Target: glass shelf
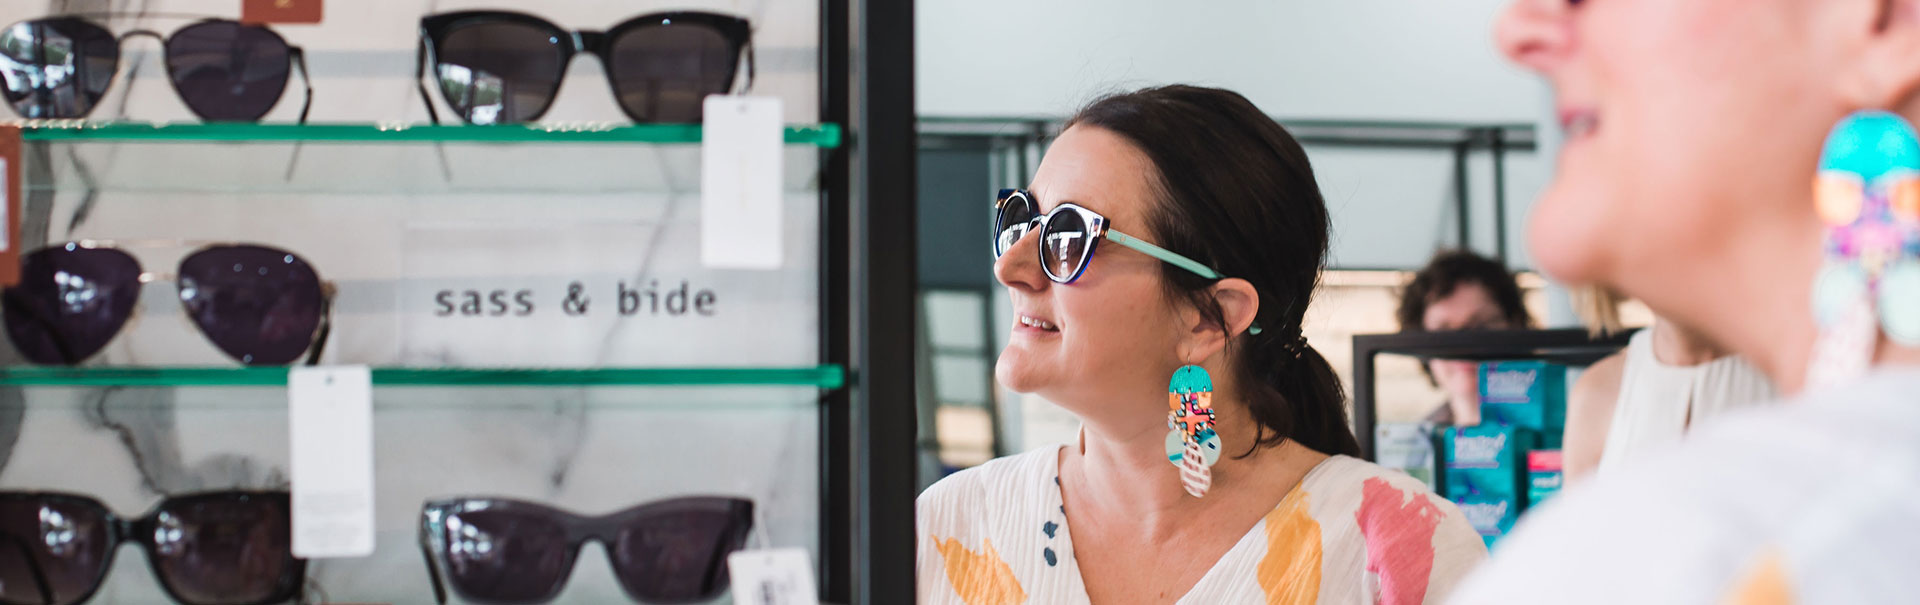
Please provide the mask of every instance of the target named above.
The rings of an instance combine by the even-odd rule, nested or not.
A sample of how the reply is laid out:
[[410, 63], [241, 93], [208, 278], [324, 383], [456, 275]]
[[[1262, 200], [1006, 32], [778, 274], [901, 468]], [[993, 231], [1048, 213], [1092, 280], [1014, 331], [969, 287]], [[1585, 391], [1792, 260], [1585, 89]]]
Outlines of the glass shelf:
[[[833, 390], [845, 385], [845, 370], [837, 364], [805, 367], [727, 368], [372, 368], [372, 381], [375, 386], [398, 387], [610, 387], [637, 386], [803, 386]], [[286, 386], [289, 369], [284, 367], [199, 368], [195, 367], [44, 367], [23, 366], [0, 368], [0, 386], [103, 387], [239, 387]]]
[[[434, 142], [480, 143], [623, 143], [690, 144], [702, 141], [702, 127], [697, 124], [623, 124], [605, 123], [472, 126], [401, 123], [318, 123], [302, 124], [95, 122], [73, 121], [34, 121], [13, 123], [24, 128], [23, 138], [28, 141], [125, 143], [130, 142], [235, 143], [270, 142], [403, 143]], [[795, 124], [785, 128], [785, 143], [834, 149], [842, 143], [841, 131], [837, 124]]]

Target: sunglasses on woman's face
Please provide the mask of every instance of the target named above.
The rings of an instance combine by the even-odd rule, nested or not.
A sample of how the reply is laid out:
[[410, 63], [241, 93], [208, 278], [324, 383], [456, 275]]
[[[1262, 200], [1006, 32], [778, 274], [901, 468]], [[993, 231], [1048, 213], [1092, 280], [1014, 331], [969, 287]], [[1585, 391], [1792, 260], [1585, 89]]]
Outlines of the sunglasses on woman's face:
[[285, 492], [226, 491], [168, 498], [140, 519], [121, 520], [95, 498], [62, 493], [0, 492], [0, 603], [71, 605], [88, 601], [104, 580], [118, 546], [130, 542], [144, 546], [154, 573], [172, 600], [190, 605], [260, 605], [291, 600], [304, 583], [305, 562], [291, 555], [289, 495]]
[[1100, 214], [1072, 203], [1063, 203], [1043, 214], [1038, 212], [1038, 206], [1029, 192], [1015, 188], [1000, 191], [995, 218], [993, 250], [996, 259], [1006, 254], [1031, 231], [1040, 231], [1039, 257], [1042, 268], [1054, 283], [1071, 284], [1084, 273], [1100, 240], [1113, 241], [1209, 279], [1221, 279], [1221, 274], [1199, 262], [1110, 228], [1108, 220]]
[[[199, 249], [181, 260], [175, 278], [182, 307], [203, 334], [229, 356], [247, 365], [281, 365], [291, 363], [310, 350], [307, 363], [317, 362], [327, 338], [332, 289], [306, 261], [288, 251], [257, 245], [215, 245]], [[168, 278], [143, 272], [137, 260], [122, 250], [77, 242], [33, 251], [24, 258], [19, 284], [0, 291], [0, 314], [11, 342], [31, 362], [53, 365], [76, 365], [103, 349], [131, 318], [144, 283]]]
[[221, 19], [207, 19], [193, 23], [164, 38], [156, 31], [136, 30], [118, 38], [104, 27], [79, 16], [61, 16], [18, 22], [0, 32], [0, 91], [17, 114], [29, 119], [81, 119], [90, 113], [104, 96], [116, 74], [124, 40], [142, 35], [162, 40], [168, 79], [187, 107], [205, 121], [257, 121], [279, 102], [293, 68], [298, 65], [306, 96], [299, 119], [304, 124], [311, 105], [311, 85], [307, 78], [302, 51], [266, 27]]
[[[749, 56], [747, 80], [751, 81], [750, 25], [745, 19], [704, 12], [655, 13], [627, 20], [606, 31], [568, 31], [533, 15], [506, 11], [461, 11], [423, 17], [419, 79], [430, 64], [444, 101], [465, 121], [472, 124], [509, 124], [536, 121], [550, 108], [571, 60], [579, 53], [595, 54], [601, 61], [619, 106], [635, 123], [700, 122], [705, 97], [730, 91], [743, 53]], [[421, 95], [434, 122], [439, 119], [421, 82]]]
[[480, 603], [545, 603], [557, 597], [564, 587], [583, 543], [598, 540], [605, 548], [619, 583], [630, 598], [643, 603], [686, 603], [710, 601], [728, 587], [726, 557], [743, 546], [752, 524], [752, 502], [740, 498], [688, 497], [654, 502], [600, 517], [583, 517], [532, 502], [492, 498], [456, 498], [427, 503], [421, 515], [420, 540], [438, 602], [447, 602], [442, 576], [464, 600]]

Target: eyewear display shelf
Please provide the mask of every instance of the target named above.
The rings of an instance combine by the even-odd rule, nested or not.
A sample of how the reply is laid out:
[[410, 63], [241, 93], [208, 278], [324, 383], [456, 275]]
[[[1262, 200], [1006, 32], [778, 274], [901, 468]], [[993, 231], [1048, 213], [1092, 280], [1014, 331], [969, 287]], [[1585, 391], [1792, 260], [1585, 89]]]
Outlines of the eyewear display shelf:
[[1364, 459], [1377, 460], [1374, 440], [1377, 417], [1374, 359], [1381, 354], [1410, 356], [1421, 360], [1444, 359], [1476, 361], [1541, 360], [1571, 366], [1587, 366], [1623, 348], [1631, 336], [1631, 331], [1595, 338], [1582, 329], [1430, 332], [1360, 335], [1353, 336], [1354, 417], [1355, 431]]
[[[814, 544], [818, 594], [823, 603], [908, 603], [914, 598], [914, 435], [915, 214], [893, 201], [915, 196], [912, 3], [821, 0], [820, 9], [818, 119], [785, 127], [785, 198], [789, 241], [817, 228], [802, 266], [817, 267], [807, 321], [779, 323], [818, 333], [797, 343], [817, 343], [817, 358], [796, 363], [739, 361], [727, 356], [661, 363], [663, 367], [423, 367], [376, 364], [372, 369], [377, 450], [423, 451], [437, 446], [427, 434], [459, 436], [483, 444], [539, 431], [542, 446], [578, 452], [566, 438], [550, 438], [553, 414], [485, 411], [489, 398], [538, 411], [547, 403], [520, 404], [526, 392], [576, 398], [589, 410], [655, 414], [667, 420], [628, 432], [625, 441], [676, 440], [704, 443], [701, 451], [671, 452], [706, 457], [726, 448], [751, 452], [734, 465], [744, 478], [701, 478], [719, 486], [772, 479], [772, 493], [818, 494], [818, 503], [779, 520]], [[623, 194], [697, 194], [701, 128], [698, 124], [582, 124], [483, 126], [382, 123], [108, 123], [22, 121], [20, 233], [16, 245], [28, 250], [57, 241], [80, 220], [92, 220], [90, 234], [140, 230], [148, 216], [160, 216], [170, 201], [239, 200], [234, 216], [208, 215], [217, 228], [274, 217], [277, 203], [309, 194], [339, 205], [290, 211], [282, 222], [311, 222], [363, 211], [401, 219], [446, 210], [511, 221], [501, 202], [573, 195], [587, 222], [636, 202]], [[135, 395], [133, 403], [212, 402], [218, 434], [285, 454], [272, 417], [290, 368], [227, 364], [149, 367], [102, 363], [74, 367], [0, 366], [0, 390], [76, 401], [98, 417], [109, 395]], [[399, 459], [407, 467], [389, 473], [379, 452], [374, 463], [382, 485], [496, 469], [555, 486], [632, 476], [684, 480], [672, 458], [562, 460], [600, 473], [575, 479], [512, 465], [547, 453], [537, 448], [507, 446], [476, 466], [436, 451]], [[398, 559], [320, 559], [316, 567], [352, 580], [331, 599], [430, 602], [417, 551]], [[739, 431], [687, 436], [682, 424], [704, 399], [711, 392], [717, 412]], [[420, 509], [389, 491], [375, 494], [379, 519]], [[82, 454], [43, 447], [34, 456], [43, 468]], [[360, 598], [369, 582], [404, 582], [407, 591]], [[336, 320], [328, 362], [354, 362], [338, 344], [344, 330]], [[639, 502], [608, 502], [593, 496], [571, 504], [605, 511]], [[380, 552], [390, 554], [395, 532], [381, 520]], [[422, 414], [462, 414], [437, 424], [411, 424]], [[604, 170], [607, 154], [646, 158]], [[130, 208], [132, 217], [101, 223], [99, 217]], [[756, 506], [761, 515], [780, 516], [775, 506]], [[151, 494], [152, 483], [119, 492]], [[819, 450], [789, 452], [780, 441]], [[141, 435], [120, 435], [132, 449]], [[743, 296], [745, 308], [766, 302]]]

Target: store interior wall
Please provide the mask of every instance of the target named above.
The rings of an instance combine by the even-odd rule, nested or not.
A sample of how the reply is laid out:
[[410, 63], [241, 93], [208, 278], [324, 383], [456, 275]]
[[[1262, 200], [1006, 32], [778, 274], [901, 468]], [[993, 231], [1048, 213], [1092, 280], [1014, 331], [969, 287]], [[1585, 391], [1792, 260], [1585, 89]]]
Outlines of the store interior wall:
[[[150, 271], [165, 272], [203, 241], [258, 242], [295, 251], [340, 288], [324, 363], [430, 367], [809, 366], [819, 363], [818, 150], [788, 146], [782, 242], [786, 264], [778, 271], [710, 270], [699, 260], [699, 146], [538, 145], [198, 144], [41, 144], [53, 181], [29, 184], [27, 221], [43, 221], [44, 243], [83, 239], [119, 240]], [[723, 388], [379, 389], [374, 396], [376, 554], [370, 557], [314, 561], [308, 575], [336, 601], [419, 603], [433, 599], [418, 545], [418, 518], [425, 499], [450, 496], [508, 496], [596, 515], [676, 495], [738, 495], [753, 499], [772, 545], [818, 549], [819, 391], [805, 387]], [[0, 452], [0, 490], [62, 490], [96, 496], [121, 514], [140, 515], [163, 496], [215, 489], [287, 487], [287, 421], [283, 388], [14, 389], [0, 394], [0, 434], [19, 435]], [[313, 122], [425, 122], [414, 80], [418, 19], [433, 12], [502, 6], [486, 1], [328, 0], [323, 24], [272, 27], [304, 52], [313, 76]], [[646, 12], [682, 7], [743, 15], [755, 24], [756, 93], [781, 97], [789, 123], [818, 121], [818, 4], [803, 2], [688, 0], [669, 5], [608, 0], [556, 0], [516, 7], [572, 29], [601, 29]], [[144, 288], [137, 317], [93, 364], [234, 366], [185, 319], [169, 282]], [[116, 80], [91, 119], [197, 122], [165, 80], [157, 41], [138, 37], [127, 44]], [[71, 11], [122, 10], [102, 23], [118, 33], [138, 28], [168, 32], [191, 22], [141, 13], [238, 17], [237, 0], [56, 1], [12, 0], [0, 4], [4, 23]], [[547, 124], [625, 124], [596, 60], [572, 62]], [[624, 312], [619, 288], [655, 283], [668, 295], [683, 281], [718, 294], [715, 315]], [[122, 551], [94, 603], [155, 603], [167, 601], [142, 557]], [[530, 290], [539, 307], [525, 316], [440, 315], [435, 294]], [[610, 602], [626, 600], [603, 557], [588, 547], [560, 602]], [[300, 110], [297, 78], [265, 122], [291, 123]], [[582, 284], [591, 304], [576, 315], [562, 309], [572, 283]], [[0, 363], [25, 364], [8, 346]]]
[[[1533, 125], [1536, 151], [1507, 153], [1504, 170], [1506, 259], [1515, 270], [1532, 269], [1525, 238], [1526, 214], [1550, 175], [1559, 137], [1547, 88], [1499, 56], [1492, 42], [1493, 19], [1506, 0], [1468, 0], [1440, 3], [1395, 0], [1313, 1], [1231, 0], [1203, 3], [1168, 3], [1151, 0], [1073, 0], [1054, 2], [919, 0], [916, 16], [918, 112], [922, 118], [1062, 118], [1103, 94], [1168, 83], [1187, 83], [1235, 89], [1276, 119]], [[1329, 269], [1380, 272], [1325, 286], [1309, 314], [1308, 334], [1349, 380], [1350, 334], [1396, 331], [1390, 313], [1405, 271], [1417, 270], [1436, 249], [1463, 246], [1488, 255], [1496, 254], [1493, 156], [1477, 151], [1467, 161], [1469, 242], [1457, 241], [1453, 156], [1446, 150], [1306, 146], [1334, 222]], [[981, 279], [994, 288], [993, 353], [983, 359], [988, 372], [1013, 320], [1003, 292], [992, 284], [985, 246], [953, 232], [980, 232], [964, 221], [986, 222], [977, 212], [998, 187], [1021, 185], [1018, 171], [996, 169], [996, 159], [979, 153], [942, 150], [921, 155], [922, 271]], [[976, 427], [986, 412], [965, 406], [923, 407], [923, 423], [943, 427], [927, 444], [943, 455], [927, 469], [970, 465], [993, 453], [1012, 453], [1072, 439], [1078, 421], [1045, 401], [997, 389], [998, 444]], [[1412, 415], [1439, 401], [1412, 359], [1380, 359], [1380, 396], [1399, 405], [1382, 418]], [[1544, 327], [1575, 324], [1562, 289], [1535, 278], [1527, 300]], [[975, 321], [969, 307], [945, 314], [932, 310], [925, 319], [931, 326]], [[954, 383], [963, 372], [927, 365], [923, 381]], [[923, 288], [951, 288], [956, 284], [923, 282]], [[976, 180], [983, 169], [996, 180]], [[965, 414], [958, 424], [940, 421]]]

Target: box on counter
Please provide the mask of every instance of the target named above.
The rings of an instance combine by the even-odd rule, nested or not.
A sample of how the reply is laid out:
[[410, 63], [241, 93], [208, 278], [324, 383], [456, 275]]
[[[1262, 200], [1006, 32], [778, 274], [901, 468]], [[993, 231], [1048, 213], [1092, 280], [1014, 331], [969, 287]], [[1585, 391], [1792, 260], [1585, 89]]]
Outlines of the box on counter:
[[1471, 496], [1504, 497], [1518, 502], [1524, 497], [1523, 480], [1525, 452], [1536, 446], [1537, 433], [1520, 427], [1491, 424], [1484, 424], [1473, 427], [1454, 427], [1443, 430], [1442, 445], [1445, 463], [1445, 493], [1449, 498], [1456, 499]]
[[1499, 361], [1480, 364], [1479, 383], [1483, 423], [1506, 424], [1525, 428], [1557, 437], [1565, 426], [1566, 366], [1540, 361]]
[[1512, 529], [1519, 516], [1519, 508], [1513, 498], [1473, 495], [1451, 499], [1461, 509], [1467, 521], [1482, 537], [1488, 547], [1492, 548], [1496, 540]]
[[1560, 450], [1537, 450], [1528, 453], [1529, 483], [1527, 494], [1527, 505], [1529, 509], [1536, 506], [1561, 489], [1564, 479], [1563, 475], [1562, 454]]
[[1436, 486], [1435, 478], [1436, 458], [1434, 446], [1426, 425], [1419, 423], [1389, 423], [1377, 425], [1375, 429], [1375, 439], [1377, 463], [1384, 467], [1402, 471], [1432, 487]]

